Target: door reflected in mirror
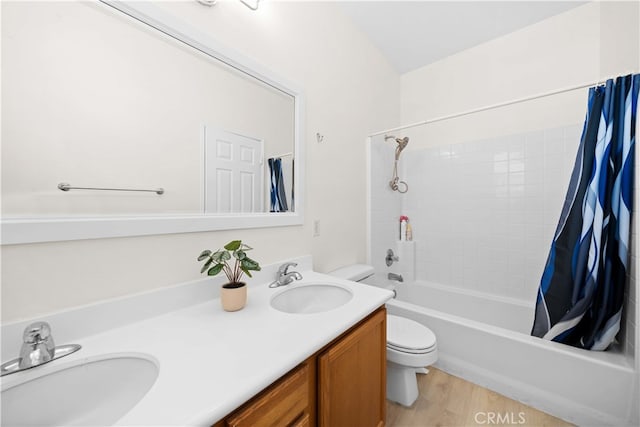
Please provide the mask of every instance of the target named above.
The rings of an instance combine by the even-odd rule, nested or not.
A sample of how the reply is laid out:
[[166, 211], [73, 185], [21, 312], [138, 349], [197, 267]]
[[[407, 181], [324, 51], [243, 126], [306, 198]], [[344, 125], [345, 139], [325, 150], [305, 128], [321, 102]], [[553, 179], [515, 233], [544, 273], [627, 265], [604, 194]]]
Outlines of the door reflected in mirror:
[[[2, 11], [2, 92], [2, 213], [4, 218], [31, 218], [157, 215], [186, 215], [281, 212], [295, 212], [294, 173], [296, 123], [295, 97], [170, 36], [101, 3], [81, 2], [6, 2]], [[98, 189], [164, 189], [164, 193], [104, 190]], [[58, 183], [97, 190], [58, 190]]]

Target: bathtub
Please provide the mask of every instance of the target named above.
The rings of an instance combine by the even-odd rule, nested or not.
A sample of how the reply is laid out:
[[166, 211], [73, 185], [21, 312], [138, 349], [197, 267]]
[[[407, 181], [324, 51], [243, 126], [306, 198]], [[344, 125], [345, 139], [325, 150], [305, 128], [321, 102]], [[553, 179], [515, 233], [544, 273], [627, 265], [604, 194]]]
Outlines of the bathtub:
[[613, 425], [617, 426], [637, 424], [637, 376], [632, 361], [619, 351], [593, 352], [579, 349], [530, 336], [534, 306], [519, 300], [478, 293], [422, 281], [407, 284], [391, 282], [379, 274], [365, 281], [370, 284], [386, 288], [395, 287], [396, 297], [387, 304], [388, 313], [410, 318], [429, 327], [437, 337], [439, 357], [436, 367], [451, 374], [465, 379], [575, 424], [592, 426]]

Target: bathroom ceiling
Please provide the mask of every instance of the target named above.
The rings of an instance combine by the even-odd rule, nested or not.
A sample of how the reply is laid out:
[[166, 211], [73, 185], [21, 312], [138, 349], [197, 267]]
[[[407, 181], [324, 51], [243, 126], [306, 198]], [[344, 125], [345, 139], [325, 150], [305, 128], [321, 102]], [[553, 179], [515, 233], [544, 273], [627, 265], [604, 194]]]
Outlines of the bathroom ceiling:
[[456, 53], [509, 33], [586, 3], [576, 1], [389, 1], [348, 1], [339, 3], [341, 8], [387, 58], [399, 73], [404, 73], [429, 64]]

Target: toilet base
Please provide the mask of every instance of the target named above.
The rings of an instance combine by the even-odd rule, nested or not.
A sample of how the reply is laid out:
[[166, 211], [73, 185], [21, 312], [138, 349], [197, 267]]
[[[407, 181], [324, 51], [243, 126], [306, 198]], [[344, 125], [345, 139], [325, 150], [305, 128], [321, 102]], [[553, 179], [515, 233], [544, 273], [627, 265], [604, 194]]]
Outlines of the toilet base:
[[412, 405], [417, 400], [418, 394], [418, 390], [416, 374], [416, 368], [399, 365], [393, 362], [387, 361], [387, 380], [386, 395], [388, 400], [395, 402], [408, 407]]

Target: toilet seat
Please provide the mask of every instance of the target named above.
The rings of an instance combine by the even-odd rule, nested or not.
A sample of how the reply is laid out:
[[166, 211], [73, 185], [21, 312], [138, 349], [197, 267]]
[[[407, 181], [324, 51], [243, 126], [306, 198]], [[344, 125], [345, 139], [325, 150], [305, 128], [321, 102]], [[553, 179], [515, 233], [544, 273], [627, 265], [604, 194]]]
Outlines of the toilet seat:
[[435, 350], [436, 346], [436, 337], [430, 329], [423, 325], [415, 321], [406, 318], [393, 315], [387, 315], [387, 348], [406, 353], [413, 354], [424, 354]]
[[408, 349], [401, 347], [395, 346], [388, 343], [387, 344], [387, 348], [393, 350], [400, 352], [411, 354], [425, 354], [433, 351], [437, 348], [435, 344], [429, 348], [427, 349], [420, 349], [418, 350]]

